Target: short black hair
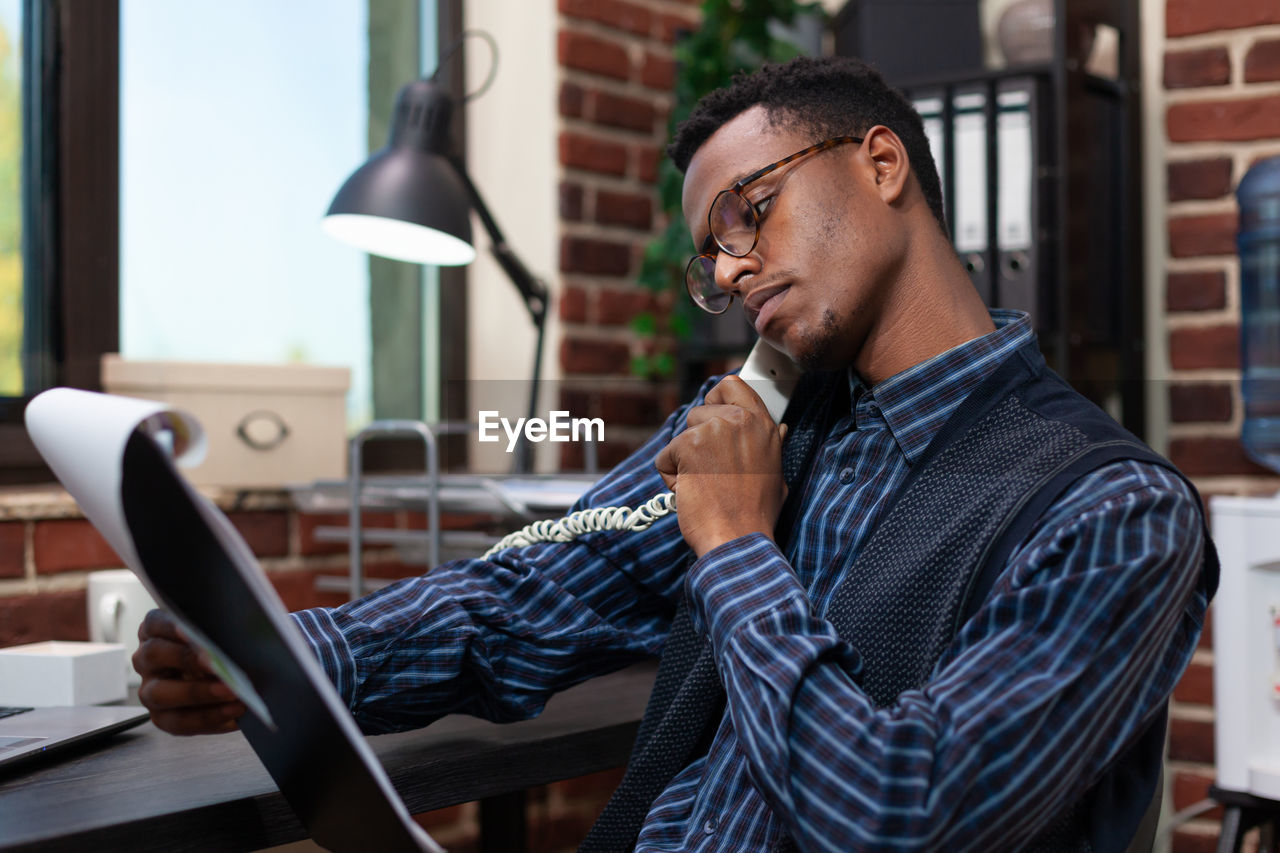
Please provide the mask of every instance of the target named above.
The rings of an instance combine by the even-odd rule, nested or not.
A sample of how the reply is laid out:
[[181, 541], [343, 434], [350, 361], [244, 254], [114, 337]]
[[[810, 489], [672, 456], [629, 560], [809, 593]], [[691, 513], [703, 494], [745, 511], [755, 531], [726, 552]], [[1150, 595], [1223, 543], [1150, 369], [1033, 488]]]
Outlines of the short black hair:
[[946, 227], [939, 176], [919, 113], [899, 90], [892, 88], [871, 65], [851, 57], [799, 57], [781, 64], [765, 64], [760, 70], [737, 74], [729, 85], [705, 95], [678, 128], [666, 152], [683, 174], [697, 150], [723, 125], [755, 105], [763, 106], [774, 125], [811, 131], [815, 141], [839, 135], [862, 135], [874, 125], [883, 125], [893, 130], [905, 145], [910, 165], [930, 209], [945, 233]]

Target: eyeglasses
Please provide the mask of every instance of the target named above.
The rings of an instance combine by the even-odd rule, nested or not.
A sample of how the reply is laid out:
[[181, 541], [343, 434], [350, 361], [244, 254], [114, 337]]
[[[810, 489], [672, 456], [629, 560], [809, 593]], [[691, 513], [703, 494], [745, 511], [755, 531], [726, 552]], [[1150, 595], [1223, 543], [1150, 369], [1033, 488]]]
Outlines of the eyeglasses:
[[749, 184], [786, 165], [812, 154], [824, 151], [845, 143], [863, 143], [862, 137], [842, 136], [829, 139], [806, 148], [750, 174], [717, 194], [708, 212], [708, 235], [700, 253], [691, 258], [685, 270], [686, 288], [694, 303], [709, 313], [720, 314], [728, 309], [733, 295], [720, 289], [715, 282], [716, 254], [710, 250], [712, 245], [733, 257], [744, 257], [754, 249], [759, 239], [761, 212], [745, 197], [744, 190]]

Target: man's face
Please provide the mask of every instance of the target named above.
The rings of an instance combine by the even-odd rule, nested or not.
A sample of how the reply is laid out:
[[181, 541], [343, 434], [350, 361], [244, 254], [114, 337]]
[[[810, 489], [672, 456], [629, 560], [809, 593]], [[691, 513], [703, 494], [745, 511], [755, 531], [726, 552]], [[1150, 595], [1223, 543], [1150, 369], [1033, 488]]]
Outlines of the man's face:
[[[744, 193], [760, 214], [759, 241], [749, 254], [739, 259], [720, 251], [716, 265], [716, 284], [741, 300], [745, 314], [760, 335], [808, 369], [833, 369], [851, 365], [881, 308], [896, 241], [884, 239], [892, 233], [875, 190], [875, 166], [857, 144], [848, 144], [800, 160], [749, 184]], [[725, 124], [697, 150], [686, 173], [681, 204], [696, 247], [701, 248], [708, 237], [707, 213], [716, 195], [742, 177], [819, 141], [800, 131], [771, 125], [763, 107], [752, 107]]]

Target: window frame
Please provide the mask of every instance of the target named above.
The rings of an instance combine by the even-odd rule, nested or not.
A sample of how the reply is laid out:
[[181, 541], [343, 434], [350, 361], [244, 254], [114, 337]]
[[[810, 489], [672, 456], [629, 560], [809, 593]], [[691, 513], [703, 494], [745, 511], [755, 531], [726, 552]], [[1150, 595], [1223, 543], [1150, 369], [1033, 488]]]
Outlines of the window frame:
[[[23, 130], [24, 396], [0, 398], [0, 485], [47, 483], [55, 479], [37, 452], [23, 425], [24, 406], [41, 390], [59, 385], [100, 391], [100, 356], [119, 350], [120, 91], [120, 0], [23, 0]], [[465, 330], [467, 305], [464, 269], [441, 269], [441, 327]], [[463, 0], [437, 0], [438, 51], [450, 45], [463, 28]], [[466, 337], [451, 334], [441, 347], [438, 383], [466, 374]], [[441, 414], [446, 419], [465, 420], [466, 400], [451, 394]], [[466, 138], [461, 110], [455, 121], [458, 145]], [[465, 445], [450, 443], [455, 464], [465, 458]]]
[[23, 134], [24, 396], [0, 399], [0, 484], [48, 482], [54, 480], [28, 436], [21, 420], [26, 403], [39, 391], [57, 385], [100, 390], [100, 356], [118, 349], [119, 243], [119, 0], [23, 0]]

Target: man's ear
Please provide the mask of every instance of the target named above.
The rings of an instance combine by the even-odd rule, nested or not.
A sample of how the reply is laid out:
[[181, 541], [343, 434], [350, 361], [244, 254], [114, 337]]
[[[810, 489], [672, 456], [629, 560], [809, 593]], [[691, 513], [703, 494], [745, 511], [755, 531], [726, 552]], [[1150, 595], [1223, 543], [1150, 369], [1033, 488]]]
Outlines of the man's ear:
[[904, 145], [898, 136], [890, 129], [882, 125], [877, 125], [865, 132], [863, 147], [875, 169], [874, 177], [878, 192], [887, 205], [899, 200], [905, 191], [909, 180], [910, 170], [910, 162]]

